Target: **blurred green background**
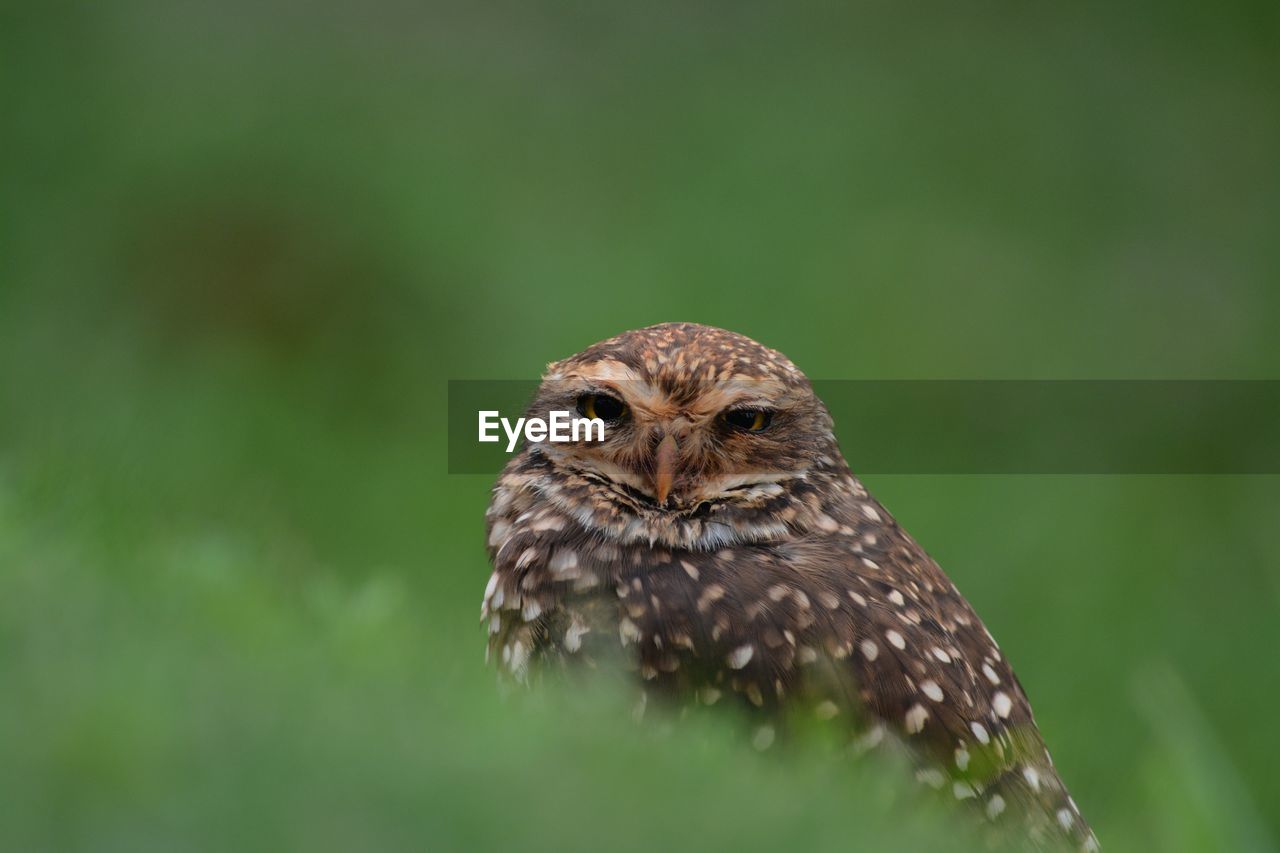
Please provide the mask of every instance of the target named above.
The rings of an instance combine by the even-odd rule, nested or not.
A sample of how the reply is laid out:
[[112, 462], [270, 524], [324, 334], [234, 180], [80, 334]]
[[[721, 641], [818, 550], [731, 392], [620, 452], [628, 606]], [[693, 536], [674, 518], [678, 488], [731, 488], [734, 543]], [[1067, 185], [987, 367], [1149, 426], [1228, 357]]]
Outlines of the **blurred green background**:
[[[476, 617], [487, 572], [481, 519], [491, 478], [445, 474], [445, 380], [535, 377], [545, 363], [621, 330], [678, 318], [729, 327], [780, 349], [821, 378], [1276, 378], [1280, 364], [1280, 37], [1276, 5], [600, 3], [119, 2], [6, 4], [0, 14], [0, 847], [7, 850], [809, 848], [948, 846], [889, 779], [811, 754], [755, 757], [715, 725], [657, 739], [629, 725], [608, 696], [498, 700]], [[1280, 484], [1275, 477], [914, 476], [869, 476], [868, 484], [966, 592], [1018, 668], [1061, 772], [1107, 848], [1151, 850], [1273, 849], [1280, 827], [1276, 706], [1280, 699]]]

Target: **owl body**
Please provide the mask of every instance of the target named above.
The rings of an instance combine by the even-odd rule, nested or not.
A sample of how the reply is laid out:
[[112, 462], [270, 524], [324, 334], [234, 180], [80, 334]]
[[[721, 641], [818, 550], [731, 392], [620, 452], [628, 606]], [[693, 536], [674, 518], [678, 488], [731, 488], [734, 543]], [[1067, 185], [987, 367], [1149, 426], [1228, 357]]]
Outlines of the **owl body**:
[[509, 463], [496, 485], [488, 515], [488, 545], [494, 565], [482, 605], [491, 656], [519, 679], [540, 668], [624, 664], [649, 695], [669, 703], [738, 704], [757, 720], [754, 743], [764, 749], [789, 720], [802, 716], [830, 722], [862, 749], [887, 741], [902, 744], [917, 763], [919, 780], [965, 801], [1007, 835], [1012, 830], [1033, 842], [1069, 842], [1093, 850], [1095, 839], [1053, 768], [1020, 684], [982, 622], [944, 573], [850, 472], [834, 439], [830, 417], [802, 374], [780, 354], [733, 333], [692, 324], [666, 324], [620, 335], [550, 367], [530, 415], [564, 404], [616, 416], [601, 445], [529, 445]]

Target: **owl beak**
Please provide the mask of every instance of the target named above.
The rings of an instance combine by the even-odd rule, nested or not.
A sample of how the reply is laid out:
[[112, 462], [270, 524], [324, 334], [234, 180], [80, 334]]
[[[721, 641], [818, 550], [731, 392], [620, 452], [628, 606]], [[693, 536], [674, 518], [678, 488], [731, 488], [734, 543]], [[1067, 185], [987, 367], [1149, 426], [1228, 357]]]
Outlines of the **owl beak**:
[[675, 438], [672, 434], [668, 433], [659, 444], [656, 452], [653, 482], [657, 502], [660, 506], [665, 504], [673, 483], [677, 465], [678, 453], [678, 446]]

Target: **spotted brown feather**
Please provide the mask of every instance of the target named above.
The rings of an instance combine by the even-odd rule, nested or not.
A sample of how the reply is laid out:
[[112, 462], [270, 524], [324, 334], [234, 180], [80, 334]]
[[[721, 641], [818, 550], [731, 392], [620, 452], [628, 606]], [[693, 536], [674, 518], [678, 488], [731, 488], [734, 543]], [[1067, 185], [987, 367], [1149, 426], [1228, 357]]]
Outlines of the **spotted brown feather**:
[[[530, 415], [564, 407], [582, 393], [609, 393], [626, 402], [632, 415], [601, 444], [531, 444], [514, 457], [496, 484], [488, 514], [489, 549], [494, 566], [481, 610], [490, 630], [489, 652], [520, 679], [536, 666], [590, 664], [624, 652], [650, 694], [678, 702], [736, 701], [765, 720], [755, 744], [767, 748], [786, 716], [803, 709], [840, 724], [862, 746], [888, 739], [905, 744], [918, 763], [918, 779], [974, 806], [998, 832], [1027, 844], [1072, 842], [1091, 850], [1097, 842], [1052, 765], [1022, 687], [985, 626], [939, 567], [850, 473], [834, 438], [830, 416], [804, 376], [784, 356], [735, 333], [692, 324], [665, 324], [617, 336], [549, 367]], [[748, 436], [725, 425], [723, 411], [746, 404], [769, 408], [775, 415], [769, 429]], [[656, 446], [669, 435], [680, 449], [670, 496], [654, 488]]]

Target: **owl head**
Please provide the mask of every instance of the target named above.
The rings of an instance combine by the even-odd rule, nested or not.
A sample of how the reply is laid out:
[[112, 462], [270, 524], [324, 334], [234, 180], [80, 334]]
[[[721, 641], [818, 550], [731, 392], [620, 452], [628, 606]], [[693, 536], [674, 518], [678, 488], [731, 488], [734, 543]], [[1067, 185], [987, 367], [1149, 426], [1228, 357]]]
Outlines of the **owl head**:
[[605, 422], [604, 440], [530, 445], [524, 453], [539, 455], [548, 476], [543, 497], [562, 500], [587, 527], [617, 536], [686, 545], [752, 540], [774, 535], [813, 516], [797, 503], [817, 509], [815, 472], [847, 472], [833, 435], [831, 418], [804, 375], [785, 356], [737, 333], [692, 323], [667, 323], [621, 334], [549, 366], [527, 415], [546, 418], [551, 411], [570, 411]]

